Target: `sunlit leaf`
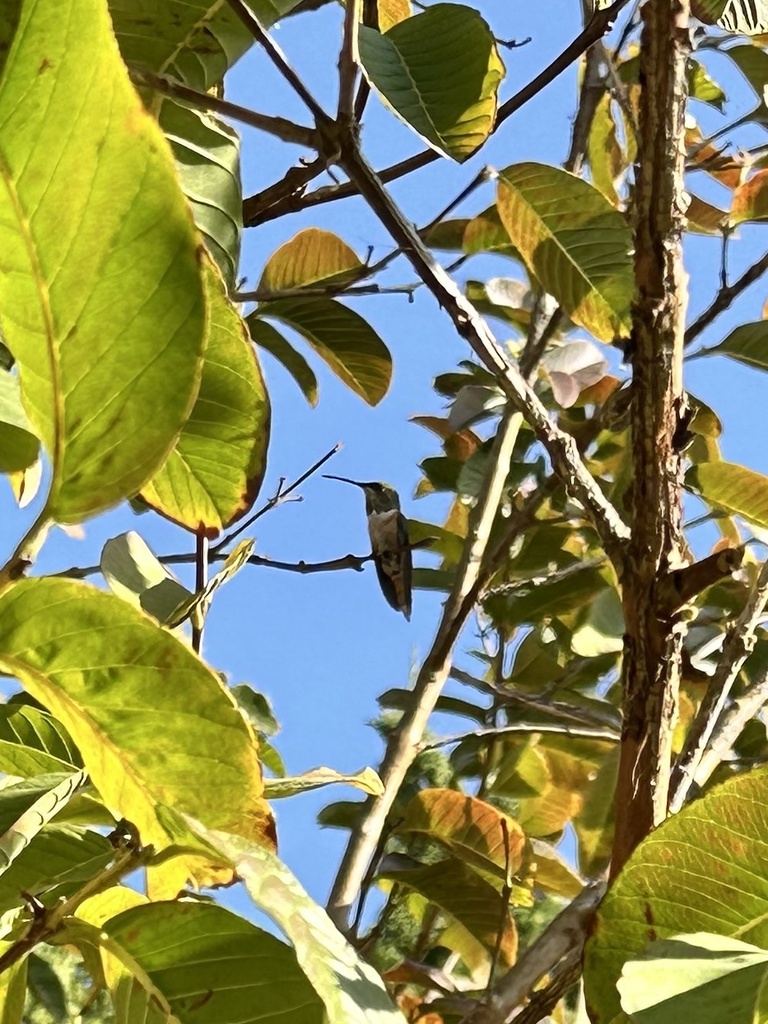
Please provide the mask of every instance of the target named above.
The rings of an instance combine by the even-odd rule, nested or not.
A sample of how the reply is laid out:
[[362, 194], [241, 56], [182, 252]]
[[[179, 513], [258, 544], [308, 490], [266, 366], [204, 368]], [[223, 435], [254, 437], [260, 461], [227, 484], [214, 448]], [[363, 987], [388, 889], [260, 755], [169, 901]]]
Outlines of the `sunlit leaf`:
[[628, 336], [630, 329], [630, 303], [635, 289], [630, 256], [632, 245], [631, 231], [623, 215], [612, 207], [600, 192], [582, 179], [554, 167], [533, 163], [511, 165], [500, 173], [497, 203], [502, 222], [531, 272], [547, 292], [554, 296], [571, 319], [591, 332], [598, 340], [607, 341]]
[[485, 801], [449, 789], [425, 789], [415, 796], [406, 807], [403, 819], [398, 825], [396, 831], [403, 834], [422, 834], [438, 842], [461, 861], [469, 866], [492, 874], [503, 879], [508, 872], [515, 873], [520, 864], [525, 836], [517, 822]]
[[14, 42], [14, 57], [0, 83], [0, 161], [4, 168], [0, 205], [0, 241], [5, 271], [0, 277], [0, 328], [19, 365], [23, 403], [51, 458], [53, 474], [48, 510], [60, 522], [76, 522], [137, 492], [165, 458], [188, 413], [197, 392], [205, 335], [205, 310], [199, 266], [199, 241], [180, 190], [170, 150], [153, 118], [143, 109], [118, 52], [105, 5], [97, 0], [42, 0], [27, 7]]
[[268, 799], [282, 798], [334, 784], [345, 784], [361, 790], [369, 795], [380, 796], [383, 792], [383, 786], [376, 772], [372, 768], [368, 767], [355, 774], [343, 774], [329, 768], [317, 768], [295, 777], [283, 777], [272, 780], [265, 780], [265, 794]]
[[497, 106], [497, 90], [505, 71], [491, 29], [474, 9], [460, 5], [441, 3], [396, 25], [383, 34], [362, 25], [359, 31], [360, 60], [367, 78], [388, 106], [432, 148], [459, 161], [465, 160], [484, 143], [493, 128]]
[[688, 486], [708, 503], [733, 515], [739, 515], [763, 527], [768, 527], [768, 478], [748, 468], [732, 463], [720, 461], [700, 464], [691, 468], [686, 474], [685, 481]]
[[82, 765], [80, 754], [72, 740], [58, 721], [49, 714], [35, 707], [18, 704], [0, 704], [0, 771], [8, 775], [15, 775], [23, 778], [50, 773], [67, 772]]
[[730, 938], [748, 938], [762, 948], [768, 947], [768, 924], [764, 878], [755, 866], [761, 863], [768, 829], [768, 769], [762, 767], [737, 776], [716, 787], [661, 824], [635, 850], [600, 906], [585, 952], [585, 994], [595, 1021], [611, 1021], [620, 1008], [616, 985], [626, 961], [635, 958], [652, 940], [705, 930]]
[[689, 59], [687, 68], [688, 86], [690, 97], [705, 103], [722, 112], [725, 104], [726, 95], [722, 88], [712, 79], [704, 65], [693, 59]]
[[673, 1024], [682, 1019], [695, 1019], [698, 1024], [720, 1024], [725, 1019], [746, 1024], [763, 1018], [768, 1008], [764, 992], [768, 971], [768, 951], [735, 939], [707, 933], [680, 935], [651, 943], [640, 956], [627, 961], [617, 984], [623, 1009], [639, 1024]]
[[258, 288], [260, 290], [278, 291], [333, 281], [339, 283], [346, 277], [361, 269], [363, 264], [352, 249], [341, 239], [331, 232], [309, 227], [301, 231], [272, 254], [265, 265]]
[[[124, 976], [133, 976], [148, 995], [158, 992], [171, 1009], [175, 1020], [215, 1024], [225, 1021], [259, 1022], [279, 1024], [287, 1020], [301, 1024], [323, 1024], [323, 1005], [299, 967], [295, 953], [280, 940], [222, 907], [207, 903], [183, 902], [159, 902], [133, 907], [103, 922], [100, 927], [108, 939], [106, 948], [111, 957], [123, 964]], [[120, 976], [114, 974], [111, 982], [116, 989]]]
[[40, 793], [11, 823], [4, 822], [0, 836], [0, 873], [4, 872], [7, 868], [32, 841], [44, 826], [57, 814], [61, 811], [85, 780], [85, 773], [81, 770], [71, 773], [37, 777], [32, 783], [23, 782], [4, 788], [0, 793], [0, 814], [7, 819], [6, 808], [18, 789], [27, 794], [31, 786], [40, 787], [44, 779], [49, 780]]
[[133, 530], [106, 541], [102, 552], [100, 562], [101, 571], [111, 590], [119, 597], [133, 605], [141, 608], [160, 622], [167, 623], [179, 605], [191, 597], [190, 593], [160, 562], [140, 535]]
[[602, 378], [609, 364], [595, 345], [587, 341], [577, 340], [547, 351], [542, 360], [542, 365], [551, 384], [555, 400], [565, 409], [574, 405], [582, 390], [594, 384]]
[[255, 904], [273, 919], [292, 943], [300, 966], [324, 1004], [329, 1024], [403, 1024], [403, 1016], [393, 1007], [380, 976], [355, 951], [337, 930], [323, 909], [311, 900], [285, 865], [266, 849], [221, 833], [202, 831], [203, 837], [231, 860]]
[[325, 361], [334, 373], [353, 391], [371, 405], [376, 405], [386, 394], [391, 380], [392, 364], [390, 353], [378, 335], [366, 320], [353, 310], [332, 299], [306, 297], [276, 300], [261, 304], [254, 315], [278, 320], [297, 331]]
[[[143, 842], [165, 848], [170, 839], [158, 816], [159, 805], [167, 805], [269, 842], [272, 831], [271, 817], [265, 801], [254, 736], [219, 677], [199, 661], [186, 646], [139, 611], [114, 596], [66, 579], [41, 578], [20, 581], [0, 594], [0, 614], [4, 626], [0, 639], [0, 664], [5, 671], [18, 677], [31, 694], [41, 700], [69, 732], [81, 753], [86, 769], [109, 809], [137, 825]], [[177, 869], [176, 890], [183, 884], [187, 869], [181, 860]], [[204, 865], [198, 865], [200, 880], [212, 877]], [[56, 659], [50, 660], [51, 644], [56, 647]]]
[[196, 533], [214, 537], [248, 511], [257, 497], [265, 471], [270, 424], [270, 404], [259, 365], [244, 322], [225, 295], [222, 281], [215, 269], [206, 260], [205, 281], [210, 310], [208, 341], [197, 400], [173, 450], [161, 469], [141, 491], [141, 498], [168, 518]]
[[614, 183], [627, 165], [619, 142], [612, 107], [612, 97], [607, 91], [597, 104], [588, 137], [587, 152], [592, 180], [594, 184], [613, 206], [618, 206], [618, 194]]

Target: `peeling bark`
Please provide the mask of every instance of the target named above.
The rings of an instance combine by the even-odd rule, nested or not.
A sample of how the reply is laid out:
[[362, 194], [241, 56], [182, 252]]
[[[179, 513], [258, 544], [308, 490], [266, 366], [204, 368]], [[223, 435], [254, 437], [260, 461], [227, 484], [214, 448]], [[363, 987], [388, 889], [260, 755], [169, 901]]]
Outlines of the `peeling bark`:
[[615, 876], [639, 841], [667, 815], [672, 729], [675, 723], [684, 625], [677, 609], [670, 609], [664, 586], [668, 573], [685, 565], [681, 525], [682, 459], [675, 442], [684, 431], [686, 409], [682, 373], [686, 278], [682, 264], [684, 169], [683, 130], [687, 94], [686, 65], [689, 52], [689, 0], [654, 0], [644, 5], [640, 66], [642, 92], [635, 191], [635, 266], [636, 296], [630, 352], [633, 371], [631, 419], [632, 433], [633, 487], [629, 496], [632, 533], [622, 579], [625, 626], [623, 681], [624, 726], [617, 792], [617, 825], [612, 871]]

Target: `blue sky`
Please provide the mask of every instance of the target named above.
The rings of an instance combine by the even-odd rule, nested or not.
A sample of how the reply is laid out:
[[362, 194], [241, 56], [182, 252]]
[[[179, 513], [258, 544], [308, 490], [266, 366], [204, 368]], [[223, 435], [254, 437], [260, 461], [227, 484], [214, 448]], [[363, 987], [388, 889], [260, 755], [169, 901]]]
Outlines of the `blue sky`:
[[[389, 688], [406, 686], [432, 638], [440, 607], [439, 595], [417, 592], [410, 625], [383, 601], [371, 566], [364, 573], [342, 572], [306, 576], [250, 567], [219, 592], [207, 624], [205, 657], [235, 683], [245, 680], [268, 695], [283, 726], [276, 743], [292, 775], [322, 764], [347, 772], [378, 763], [382, 747], [366, 722], [377, 714], [376, 696]], [[447, 504], [443, 496], [414, 500], [421, 458], [439, 453], [436, 439], [408, 417], [441, 412], [443, 401], [432, 389], [433, 378], [470, 354], [430, 295], [420, 288], [411, 304], [404, 295], [363, 297], [350, 303], [375, 326], [394, 356], [394, 379], [387, 397], [371, 410], [309, 356], [320, 380], [320, 406], [311, 410], [283, 369], [265, 356], [264, 369], [274, 409], [268, 468], [259, 504], [273, 493], [280, 477], [293, 480], [339, 440], [344, 446], [326, 470], [357, 479], [384, 479], [399, 488], [406, 515], [439, 522]], [[425, 224], [487, 164], [500, 168], [526, 159], [560, 164], [568, 152], [570, 122], [577, 99], [577, 68], [573, 67], [506, 123], [479, 154], [462, 167], [442, 160], [391, 186], [410, 220]], [[304, 501], [282, 505], [258, 522], [257, 552], [285, 561], [313, 561], [369, 551], [361, 494], [316, 475], [300, 489]], [[689, 389], [713, 405], [724, 420], [724, 456], [767, 472], [759, 373], [718, 358], [693, 362], [686, 378]], [[511, 96], [557, 54], [580, 29], [580, 2], [480, 5], [499, 38], [532, 39], [525, 47], [502, 51], [508, 74], [501, 98]], [[317, 828], [314, 815], [326, 802], [355, 795], [338, 787], [276, 804], [281, 853], [313, 897], [324, 903], [346, 834]], [[241, 272], [254, 285], [269, 254], [303, 227], [316, 226], [335, 231], [363, 257], [370, 246], [376, 259], [392, 248], [385, 231], [359, 200], [346, 200], [246, 231]], [[119, 509], [84, 525], [84, 540], [53, 533], [38, 564], [39, 571], [58, 571], [72, 564], [94, 564], [106, 539], [128, 529], [138, 529], [158, 554], [191, 550], [191, 539], [157, 517]], [[274, 34], [296, 68], [326, 109], [335, 110], [337, 57], [341, 15], [336, 7], [285, 21]], [[308, 121], [305, 111], [260, 52], [254, 50], [229, 74], [227, 98], [263, 112]], [[251, 194], [276, 180], [305, 153], [249, 129], [243, 129], [244, 193]], [[371, 98], [365, 118], [362, 143], [373, 166], [382, 167], [422, 149], [419, 140]], [[719, 241], [696, 237], [686, 247], [686, 266], [692, 278], [691, 315], [705, 308], [718, 283]], [[701, 339], [712, 345], [738, 322], [759, 318], [768, 287], [761, 281]], [[763, 229], [753, 226], [732, 244], [731, 271], [735, 275], [764, 251]], [[16, 511], [7, 486], [0, 493], [3, 550], [11, 550], [31, 513]], [[754, 105], [754, 99], [724, 58], [707, 52], [707, 64], [726, 86], [736, 83], [742, 100], [728, 109], [734, 116]], [[523, 279], [513, 263], [485, 256], [460, 269], [459, 281], [503, 273]], [[492, 184], [474, 195], [459, 212], [475, 213], [492, 201]], [[400, 259], [387, 274], [388, 283], [413, 282], [413, 271]], [[697, 103], [694, 112], [711, 131], [725, 122]], [[756, 128], [743, 137], [752, 145], [764, 138]], [[501, 341], [505, 331], [494, 324]]]

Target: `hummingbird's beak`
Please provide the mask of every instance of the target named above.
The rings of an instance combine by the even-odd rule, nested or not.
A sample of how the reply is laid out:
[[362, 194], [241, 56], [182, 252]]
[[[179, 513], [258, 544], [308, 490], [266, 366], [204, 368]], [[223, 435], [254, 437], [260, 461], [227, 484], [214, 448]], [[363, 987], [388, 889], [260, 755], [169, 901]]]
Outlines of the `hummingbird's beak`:
[[335, 480], [348, 483], [362, 488], [365, 484], [351, 479], [333, 475], [323, 474], [323, 478], [328, 479]]

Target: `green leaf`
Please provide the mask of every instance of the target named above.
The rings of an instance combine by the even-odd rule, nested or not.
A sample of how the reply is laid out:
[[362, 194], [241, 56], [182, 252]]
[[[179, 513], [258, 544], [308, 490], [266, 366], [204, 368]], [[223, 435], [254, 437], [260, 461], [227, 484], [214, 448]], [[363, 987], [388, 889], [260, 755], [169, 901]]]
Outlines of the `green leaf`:
[[[12, 966], [0, 976], [0, 1024], [23, 1024], [25, 1003], [27, 987], [27, 976], [28, 962], [26, 958]], [[0, 46], [0, 55], [2, 50]]]
[[341, 239], [333, 233], [315, 228], [309, 228], [301, 231], [272, 254], [265, 265], [258, 288], [260, 290], [278, 291], [307, 286], [319, 283], [341, 282], [361, 269], [363, 264], [352, 249]]
[[[187, 0], [183, 3], [159, 4], [152, 0], [109, 0], [110, 12], [122, 54], [126, 62], [139, 64], [161, 73], [167, 73], [204, 92], [223, 79], [225, 73], [252, 45], [253, 37], [231, 8], [214, 0]], [[249, 5], [266, 29], [296, 5], [296, 0], [254, 0]]]
[[748, 468], [736, 464], [721, 461], [705, 463], [693, 467], [686, 473], [685, 482], [690, 489], [701, 496], [704, 501], [733, 515], [739, 515], [763, 527], [768, 527], [768, 478]]
[[263, 694], [255, 690], [249, 685], [245, 683], [239, 683], [229, 689], [235, 699], [242, 713], [244, 713], [254, 728], [263, 733], [270, 736], [276, 734], [280, 728], [269, 701]]
[[312, 407], [316, 406], [318, 399], [318, 389], [317, 378], [307, 362], [272, 325], [260, 319], [257, 314], [251, 314], [245, 319], [253, 342], [276, 358], [293, 378]]
[[361, 63], [366, 77], [385, 103], [431, 147], [460, 162], [472, 155], [486, 140], [493, 129], [497, 107], [497, 90], [505, 72], [491, 29], [474, 9], [454, 4], [437, 4], [422, 13], [396, 25], [383, 35], [366, 25], [359, 28], [359, 47]]
[[[77, 771], [72, 773], [47, 775], [5, 787], [0, 792], [0, 874], [2, 874], [53, 817], [61, 811], [85, 780], [84, 771]], [[25, 801], [30, 791], [36, 794], [35, 799], [25, 807], [12, 822], [8, 823], [8, 808], [17, 806], [19, 793]]]
[[231, 579], [247, 565], [255, 544], [253, 539], [248, 538], [240, 541], [225, 559], [222, 568], [215, 573], [200, 591], [190, 596], [181, 606], [176, 609], [168, 624], [175, 627], [188, 618], [198, 628], [202, 628], [214, 596], [220, 587]]
[[391, 381], [392, 363], [390, 353], [383, 342], [367, 321], [351, 309], [332, 299], [306, 297], [277, 300], [261, 304], [254, 315], [278, 320], [297, 331], [325, 361], [333, 372], [354, 392], [371, 405], [376, 405], [386, 394]]
[[240, 175], [240, 139], [234, 129], [209, 113], [188, 109], [164, 98], [157, 118], [171, 146], [182, 190], [186, 196], [196, 225], [229, 290], [234, 289], [239, 265], [242, 228], [242, 189]]
[[357, 774], [343, 774], [329, 768], [322, 767], [314, 769], [299, 776], [265, 780], [265, 794], [268, 799], [283, 798], [334, 784], [345, 784], [361, 790], [367, 794], [380, 797], [383, 792], [383, 786], [377, 773], [371, 768], [367, 767]]
[[35, 707], [16, 704], [0, 705], [0, 772], [24, 778], [50, 773], [67, 772], [82, 765], [82, 759], [74, 743], [63, 727], [53, 716]]
[[197, 400], [173, 450], [161, 469], [141, 491], [142, 498], [159, 512], [192, 532], [213, 537], [247, 513], [257, 497], [265, 470], [270, 424], [270, 405], [260, 368], [244, 322], [226, 296], [221, 279], [210, 264], [205, 267], [206, 290], [211, 312], [208, 342]]
[[691, 0], [691, 11], [699, 20], [711, 25], [716, 24], [725, 31], [748, 35], [768, 32], [768, 6], [765, 0]]
[[323, 1024], [323, 1005], [299, 967], [295, 953], [280, 940], [224, 908], [208, 903], [184, 902], [159, 902], [133, 907], [104, 922], [100, 927], [109, 939], [105, 948], [135, 976], [144, 991], [160, 993], [177, 1020], [213, 1024], [235, 1020], [244, 1024], [285, 1024]]
[[629, 335], [631, 327], [630, 303], [635, 289], [631, 262], [632, 236], [625, 217], [613, 207], [597, 189], [580, 178], [555, 167], [534, 163], [520, 163], [500, 172], [497, 199], [501, 220], [529, 270], [549, 294], [553, 295], [571, 319], [588, 330], [599, 340], [608, 342]]
[[2, 911], [23, 906], [23, 892], [37, 893], [48, 906], [53, 905], [60, 897], [70, 895], [107, 865], [113, 857], [114, 849], [106, 838], [95, 832], [72, 825], [55, 823], [44, 826], [30, 845], [26, 847], [6, 869], [0, 878], [0, 907]]
[[721, 87], [713, 80], [704, 66], [697, 60], [689, 59], [687, 69], [688, 88], [691, 98], [704, 102], [721, 112], [723, 112], [725, 102], [727, 97]]
[[292, 943], [300, 966], [323, 1002], [329, 1024], [403, 1024], [403, 1016], [394, 1008], [380, 977], [374, 969], [361, 958], [337, 930], [324, 910], [312, 901], [286, 866], [264, 847], [247, 843], [234, 836], [202, 829], [190, 821], [191, 826], [233, 863], [254, 902], [272, 918]]
[[763, 370], [768, 370], [768, 321], [763, 320], [755, 322], [743, 324], [734, 329], [720, 344], [704, 351], [706, 355], [713, 354], [724, 355], [750, 366]]
[[617, 135], [616, 123], [613, 113], [613, 97], [607, 91], [597, 104], [588, 135], [587, 155], [593, 183], [613, 206], [617, 206], [619, 201], [615, 182], [626, 166], [626, 162]]
[[750, 44], [742, 44], [720, 49], [720, 52], [728, 56], [737, 66], [754, 90], [758, 101], [757, 105], [747, 117], [751, 120], [763, 121], [768, 113], [766, 108], [763, 89], [768, 71], [768, 54], [761, 47]]
[[508, 966], [516, 959], [518, 941], [514, 920], [497, 889], [458, 860], [452, 858], [433, 864], [420, 864], [394, 854], [383, 861], [377, 876], [392, 880], [414, 890], [448, 913], [476, 940], [491, 954], [498, 945], [500, 961]]
[[140, 535], [133, 530], [106, 541], [102, 552], [100, 562], [101, 571], [112, 592], [135, 607], [141, 608], [160, 622], [167, 623], [181, 603], [188, 600], [192, 595], [160, 562]]
[[19, 365], [23, 402], [51, 458], [53, 477], [46, 511], [61, 522], [77, 522], [137, 492], [167, 456], [197, 394], [205, 336], [205, 309], [199, 266], [199, 241], [178, 185], [171, 153], [152, 117], [142, 107], [118, 53], [105, 5], [97, 0], [41, 0], [27, 5], [0, 88], [0, 165], [3, 169], [0, 197], [0, 250], [4, 253], [5, 272], [0, 278], [0, 330]]
[[764, 991], [768, 970], [768, 951], [741, 941], [707, 933], [690, 934], [652, 942], [639, 958], [627, 961], [617, 984], [623, 1009], [639, 1024], [677, 1024], [681, 1020], [694, 1020], [699, 1024], [721, 1024], [725, 1019], [734, 1024], [746, 1024], [765, 1019], [768, 1008], [768, 1000]]
[[[158, 807], [164, 805], [191, 812], [213, 824], [245, 831], [259, 841], [271, 841], [272, 819], [262, 796], [262, 782], [254, 736], [219, 678], [180, 641], [124, 601], [85, 585], [60, 578], [40, 578], [19, 581], [0, 594], [0, 616], [4, 626], [0, 639], [0, 664], [3, 670], [18, 677], [32, 695], [43, 702], [70, 733], [81, 752], [86, 769], [108, 808], [136, 824], [143, 842], [164, 849], [169, 836], [158, 818]], [[179, 864], [176, 890], [185, 883], [185, 868]]]
[[765, 883], [759, 868], [768, 834], [768, 769], [763, 767], [736, 776], [711, 790], [660, 825], [635, 850], [601, 904], [585, 952], [585, 995], [595, 1022], [611, 1021], [620, 1010], [616, 985], [626, 961], [635, 958], [652, 940], [703, 931], [742, 940], [746, 937], [757, 946], [768, 947], [768, 921], [765, 914]]
[[469, 280], [466, 285], [466, 295], [481, 313], [498, 318], [521, 334], [527, 333], [531, 319], [530, 309], [524, 306], [530, 297], [529, 289], [521, 282], [507, 278], [492, 278], [485, 282]]
[[508, 626], [539, 622], [543, 618], [549, 619], [566, 615], [596, 600], [609, 586], [600, 569], [596, 567], [586, 567], [549, 577], [545, 576], [505, 586], [495, 593], [491, 593], [484, 603], [484, 607], [495, 620]]
[[31, 466], [37, 459], [40, 445], [38, 439], [34, 434], [22, 404], [18, 378], [4, 370], [0, 369], [0, 472], [4, 473], [19, 472]]

